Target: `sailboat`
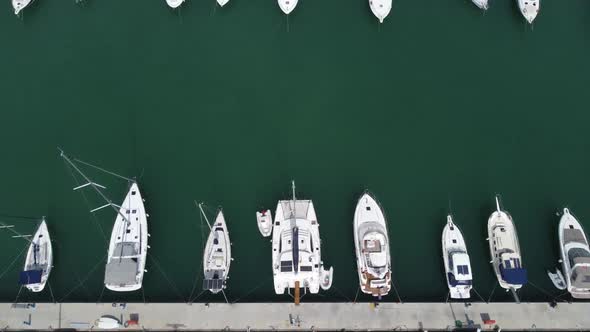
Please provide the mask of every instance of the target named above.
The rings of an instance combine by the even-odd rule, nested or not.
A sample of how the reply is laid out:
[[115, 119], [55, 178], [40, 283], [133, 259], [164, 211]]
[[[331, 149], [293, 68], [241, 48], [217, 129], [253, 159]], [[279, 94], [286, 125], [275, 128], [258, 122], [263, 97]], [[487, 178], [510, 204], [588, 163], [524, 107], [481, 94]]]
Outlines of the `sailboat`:
[[469, 299], [472, 286], [472, 271], [466, 245], [461, 231], [454, 223], [451, 215], [447, 215], [447, 223], [444, 228], [442, 234], [442, 251], [445, 270], [445, 274], [451, 298], [456, 299]]
[[489, 245], [493, 268], [499, 283], [502, 288], [512, 291], [516, 297], [515, 291], [521, 288], [527, 281], [527, 271], [523, 268], [522, 259], [517, 233], [511, 216], [506, 212], [501, 210], [498, 196], [496, 196], [496, 209], [489, 218], [487, 223]]
[[78, 190], [90, 186], [105, 200], [106, 204], [90, 211], [94, 212], [109, 206], [117, 213], [112, 231], [108, 249], [104, 281], [105, 287], [111, 291], [122, 292], [134, 291], [141, 288], [144, 274], [147, 255], [148, 241], [147, 215], [144, 205], [144, 201], [141, 195], [138, 184], [134, 180], [125, 178], [130, 184], [126, 197], [120, 206], [113, 203], [102, 191], [105, 187], [89, 179], [64, 152], [60, 150], [62, 158], [76, 171], [87, 181], [73, 190]]
[[532, 24], [536, 17], [539, 11], [540, 7], [540, 0], [517, 0], [519, 8], [521, 13], [529, 24]]
[[217, 0], [217, 4], [218, 3], [220, 7], [222, 7], [230, 1], [228, 0]]
[[271, 235], [273, 226], [272, 216], [270, 210], [262, 210], [264, 211], [256, 212], [256, 215], [258, 228], [263, 237], [267, 237]]
[[19, 15], [20, 12], [32, 2], [32, 0], [12, 0], [12, 4], [14, 11], [15, 15]]
[[215, 294], [226, 288], [226, 281], [229, 277], [230, 264], [232, 260], [231, 253], [231, 244], [227, 227], [222, 210], [219, 208], [214, 224], [210, 224], [208, 219], [202, 208], [202, 204], [198, 204], [199, 208], [209, 227], [210, 231], [205, 247], [203, 255], [203, 267], [204, 271], [203, 290], [208, 290]]
[[587, 237], [579, 221], [570, 213], [569, 209], [564, 208], [562, 217], [560, 219], [558, 231], [561, 257], [562, 269], [564, 274], [568, 292], [575, 298], [582, 299], [590, 299], [590, 249]]
[[357, 265], [360, 287], [362, 292], [379, 298], [388, 294], [392, 287], [391, 278], [392, 273], [387, 224], [383, 211], [377, 201], [369, 192], [365, 192], [359, 199], [357, 203], [354, 216], [353, 228], [356, 253]]
[[289, 15], [294, 9], [297, 5], [298, 4], [298, 0], [277, 0], [280, 8], [285, 14]]
[[392, 6], [392, 0], [369, 0], [369, 2], [370, 8], [373, 13], [378, 19], [380, 23], [383, 23], [384, 19], [388, 16], [391, 10]]
[[43, 218], [30, 242], [23, 270], [20, 275], [19, 282], [32, 292], [41, 292], [44, 288], [49, 277], [52, 268], [53, 258], [52, 244], [46, 223], [45, 218]]
[[473, 3], [479, 8], [483, 10], [487, 10], [489, 8], [488, 1], [489, 0], [472, 0]]
[[284, 294], [285, 290], [291, 295], [291, 289], [294, 289], [295, 304], [299, 304], [301, 288], [305, 295], [308, 291], [314, 295], [319, 292], [320, 286], [324, 291], [331, 287], [333, 275], [333, 268], [325, 269], [321, 257], [321, 243], [318, 222], [312, 200], [298, 200], [295, 196], [295, 184], [293, 180], [292, 185], [292, 200], [280, 200], [277, 205], [272, 237], [272, 264], [275, 294]]
[[167, 3], [169, 7], [174, 9], [180, 7], [180, 5], [186, 0], [166, 0], [166, 4]]

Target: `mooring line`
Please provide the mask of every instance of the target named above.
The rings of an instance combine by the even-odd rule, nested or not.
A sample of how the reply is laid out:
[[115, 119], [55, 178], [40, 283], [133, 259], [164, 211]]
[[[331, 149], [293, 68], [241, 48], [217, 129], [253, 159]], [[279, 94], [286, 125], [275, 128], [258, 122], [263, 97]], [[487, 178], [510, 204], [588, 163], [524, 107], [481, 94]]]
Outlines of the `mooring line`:
[[29, 246], [25, 246], [13, 260], [8, 266], [0, 275], [0, 279], [9, 271], [19, 258], [24, 252], [27, 248]]
[[83, 284], [98, 267], [101, 263], [104, 263], [104, 259], [105, 259], [108, 253], [107, 253], [100, 259], [86, 275], [85, 277], [64, 296], [58, 301], [60, 302], [64, 302], [62, 301], [73, 292], [83, 285]]
[[156, 267], [163, 276], [165, 279], [167, 281], [174, 291], [184, 303], [184, 299], [183, 297], [176, 286], [168, 277], [165, 272], [161, 268], [159, 263], [155, 256], [151, 254], [148, 251], [148, 256], [152, 259], [155, 264]]
[[269, 278], [265, 279], [258, 285], [250, 291], [244, 295], [232, 302], [232, 304], [237, 303], [239, 301], [243, 298], [248, 296], [258, 289], [267, 282]]

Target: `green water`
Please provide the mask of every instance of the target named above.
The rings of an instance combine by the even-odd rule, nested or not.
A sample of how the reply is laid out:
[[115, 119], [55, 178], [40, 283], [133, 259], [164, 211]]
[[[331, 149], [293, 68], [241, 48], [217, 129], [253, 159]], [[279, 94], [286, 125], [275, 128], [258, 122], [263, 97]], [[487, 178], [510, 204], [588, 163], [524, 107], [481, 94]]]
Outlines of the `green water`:
[[[567, 204], [590, 230], [588, 109], [587, 104], [590, 7], [585, 0], [544, 0], [533, 30], [525, 25], [514, 1], [494, 1], [485, 16], [466, 0], [397, 0], [385, 24], [378, 26], [365, 1], [302, 0], [288, 22], [273, 0], [232, 0], [226, 8], [215, 9], [214, 0], [187, 1], [180, 12], [170, 11], [163, 1], [89, 0], [77, 6], [70, 1], [37, 1], [17, 20], [6, 0], [0, 11], [0, 108], [1, 112], [0, 215], [46, 216], [55, 242], [55, 260], [50, 282], [56, 300], [68, 301], [186, 301], [200, 272], [201, 237], [199, 216], [192, 200], [204, 201], [213, 209], [222, 204], [230, 229], [234, 255], [227, 294], [231, 301], [291, 301], [287, 296], [274, 296], [269, 241], [258, 234], [254, 212], [262, 206], [274, 209], [278, 199], [289, 197], [289, 180], [296, 179], [298, 196], [313, 199], [321, 226], [323, 260], [335, 269], [333, 289], [303, 301], [346, 301], [354, 298], [358, 285], [352, 236], [352, 217], [356, 199], [366, 187], [375, 193], [388, 215], [395, 284], [403, 301], [444, 301], [447, 293], [440, 250], [440, 236], [449, 205], [466, 238], [472, 261], [476, 290], [487, 299], [495, 282], [490, 265], [485, 230], [495, 193], [501, 193], [505, 208], [513, 215], [532, 283], [556, 295], [544, 271], [557, 262], [556, 211]], [[93, 217], [88, 210], [102, 204], [88, 191], [88, 206], [56, 150], [59, 145], [70, 154], [128, 176], [137, 176], [147, 201], [151, 245], [143, 291], [122, 295], [103, 290], [105, 242], [100, 227], [108, 238], [115, 214], [104, 209]], [[10, 270], [9, 265], [25, 244], [6, 233], [0, 242], [1, 301], [13, 301], [18, 294], [17, 275], [23, 261], [22, 256]], [[88, 169], [117, 202], [124, 198], [126, 183]], [[520, 293], [524, 301], [543, 301], [547, 298], [531, 284]], [[51, 301], [49, 291], [36, 295], [22, 291], [20, 301]], [[33, 222], [18, 222], [18, 231], [33, 232]], [[512, 298], [497, 289], [491, 300], [506, 301]], [[223, 297], [202, 295], [198, 301], [223, 301]]]

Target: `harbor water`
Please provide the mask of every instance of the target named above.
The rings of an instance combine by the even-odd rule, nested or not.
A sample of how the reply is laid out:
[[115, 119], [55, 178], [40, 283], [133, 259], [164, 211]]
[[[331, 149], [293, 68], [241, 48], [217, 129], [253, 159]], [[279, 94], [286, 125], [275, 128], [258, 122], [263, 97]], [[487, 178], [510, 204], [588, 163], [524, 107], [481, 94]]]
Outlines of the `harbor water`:
[[[389, 225], [394, 283], [403, 302], [444, 302], [447, 294], [441, 255], [441, 232], [450, 211], [463, 231], [471, 258], [475, 290], [487, 301], [512, 301], [510, 294], [496, 288], [486, 240], [486, 220], [495, 207], [494, 195], [500, 193], [503, 205], [513, 216], [530, 282], [520, 293], [522, 301], [546, 301], [557, 294], [544, 271], [557, 265], [557, 213], [566, 205], [590, 231], [590, 137], [587, 127], [590, 117], [587, 104], [590, 4], [583, 0], [542, 0], [541, 11], [533, 27], [526, 25], [514, 1], [493, 1], [485, 15], [468, 0], [397, 0], [384, 24], [379, 25], [365, 1], [303, 0], [287, 19], [274, 1], [236, 0], [219, 9], [213, 0], [187, 1], [180, 10], [171, 11], [163, 1], [88, 0], [77, 5], [70, 1], [38, 1], [16, 19], [7, 0], [0, 7], [0, 108], [1, 112], [0, 219], [23, 233], [34, 233], [35, 221], [11, 216], [46, 217], [56, 253], [48, 289], [37, 295], [18, 288], [18, 272], [23, 266], [25, 242], [0, 232], [0, 298], [3, 302], [18, 301], [113, 302], [185, 302], [191, 296], [200, 302], [224, 302], [223, 295], [201, 294], [203, 229], [195, 201], [206, 203], [211, 216], [219, 205], [223, 207], [233, 244], [233, 260], [226, 294], [230, 302], [292, 301], [288, 296], [273, 294], [270, 239], [259, 236], [254, 212], [262, 207], [274, 210], [279, 199], [289, 198], [291, 179], [296, 180], [298, 197], [313, 199], [319, 220], [324, 263], [334, 267], [334, 282], [330, 291], [305, 295], [302, 302], [354, 301], [358, 286], [351, 220], [357, 198], [366, 188], [371, 190], [385, 209]], [[150, 247], [142, 291], [115, 294], [103, 288], [106, 247], [115, 215], [108, 208], [92, 214], [88, 210], [104, 204], [90, 191], [72, 191], [78, 182], [59, 156], [57, 146], [76, 157], [139, 180], [149, 216]], [[124, 198], [127, 183], [87, 167], [85, 171], [118, 203]], [[383, 301], [399, 301], [394, 291]], [[359, 295], [357, 301], [371, 301], [368, 296]]]

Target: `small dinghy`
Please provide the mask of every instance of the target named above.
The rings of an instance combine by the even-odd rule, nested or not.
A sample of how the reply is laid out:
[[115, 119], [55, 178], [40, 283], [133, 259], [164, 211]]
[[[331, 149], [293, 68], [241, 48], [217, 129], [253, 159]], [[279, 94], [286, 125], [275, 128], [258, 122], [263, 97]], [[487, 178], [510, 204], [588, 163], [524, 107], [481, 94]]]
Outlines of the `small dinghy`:
[[257, 222], [259, 230], [263, 237], [268, 237], [272, 234], [273, 225], [271, 211], [267, 209], [260, 212], [256, 212]]
[[473, 3], [478, 7], [483, 10], [487, 10], [489, 8], [488, 1], [489, 0], [472, 0]]
[[333, 278], [333, 267], [329, 267], [331, 268], [328, 270], [324, 270], [326, 269], [321, 270], [321, 276], [320, 274], [321, 281], [320, 285], [323, 290], [327, 290], [331, 287]]
[[465, 242], [462, 234], [459, 228], [453, 223], [452, 216], [448, 214], [446, 224], [443, 230], [442, 237], [442, 250], [447, 282], [451, 298], [456, 299], [466, 299], [470, 298], [470, 291], [472, 288], [472, 275], [471, 271], [470, 260]]
[[559, 268], [555, 268], [556, 272], [552, 272], [549, 270], [546, 271], [550, 279], [556, 288], [560, 290], [565, 290], [567, 287], [565, 281], [565, 279], [561, 271]]
[[278, 0], [278, 2], [279, 6], [284, 13], [288, 15], [292, 12], [297, 5], [298, 1], [299, 0]]
[[369, 0], [369, 4], [372, 12], [378, 19], [380, 23], [383, 23], [384, 19], [387, 17], [391, 10], [392, 6], [392, 0]]
[[538, 13], [540, 8], [540, 0], [517, 0], [518, 2], [519, 8], [522, 14], [526, 20], [529, 24], [532, 24]]
[[199, 208], [207, 223], [210, 229], [210, 233], [208, 237], [203, 256], [203, 267], [204, 273], [203, 290], [208, 290], [214, 294], [218, 293], [226, 288], [226, 281], [228, 278], [231, 260], [231, 246], [228, 229], [224, 217], [223, 212], [219, 210], [213, 225], [210, 224], [204, 212], [201, 204], [199, 204]]
[[99, 330], [100, 329], [118, 329], [122, 326], [121, 325], [119, 321], [116, 317], [108, 315], [106, 315], [101, 317], [95, 323]]
[[19, 15], [20, 12], [32, 2], [32, 0], [12, 0], [12, 4], [14, 9], [15, 15]]
[[167, 3], [169, 7], [174, 9], [180, 7], [180, 5], [186, 0], [166, 0]]
[[49, 234], [45, 220], [43, 219], [32, 239], [31, 239], [23, 270], [20, 275], [19, 282], [32, 292], [41, 292], [45, 286], [52, 268], [52, 259], [53, 257], [51, 240]]

